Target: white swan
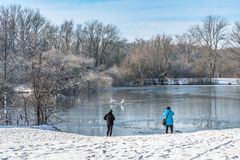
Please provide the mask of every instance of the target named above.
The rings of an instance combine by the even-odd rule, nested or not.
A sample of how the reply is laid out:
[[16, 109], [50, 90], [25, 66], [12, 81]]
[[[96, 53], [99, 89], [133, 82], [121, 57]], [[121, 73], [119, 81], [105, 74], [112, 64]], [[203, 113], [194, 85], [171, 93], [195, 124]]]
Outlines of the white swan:
[[111, 96], [111, 100], [110, 98], [109, 103], [113, 104], [114, 103], [117, 101], [113, 99], [112, 98]]
[[123, 98], [120, 103], [122, 105], [124, 105], [125, 101]]

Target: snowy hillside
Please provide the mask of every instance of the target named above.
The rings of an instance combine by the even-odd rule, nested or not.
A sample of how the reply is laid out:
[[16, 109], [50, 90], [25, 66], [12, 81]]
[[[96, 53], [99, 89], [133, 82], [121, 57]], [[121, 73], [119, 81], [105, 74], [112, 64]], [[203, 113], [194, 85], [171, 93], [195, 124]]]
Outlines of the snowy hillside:
[[121, 137], [114, 137], [110, 138], [104, 137], [97, 137], [83, 136], [75, 134], [65, 133], [38, 129], [20, 128], [0, 128], [0, 160], [17, 160], [21, 159], [40, 160], [63, 160], [104, 159], [181, 159], [215, 159], [219, 160], [224, 159], [240, 159], [240, 129], [233, 129], [217, 131], [201, 131], [193, 133], [166, 135], [131, 136]]

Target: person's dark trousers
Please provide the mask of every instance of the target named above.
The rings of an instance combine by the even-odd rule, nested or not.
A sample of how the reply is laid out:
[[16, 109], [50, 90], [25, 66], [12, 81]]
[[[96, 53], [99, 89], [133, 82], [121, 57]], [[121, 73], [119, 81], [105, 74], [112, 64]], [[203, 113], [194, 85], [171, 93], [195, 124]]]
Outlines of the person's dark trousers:
[[108, 130], [107, 131], [107, 136], [111, 136], [112, 134], [113, 125], [107, 125]]
[[169, 126], [171, 130], [171, 133], [173, 133], [173, 125], [166, 125], [166, 133], [167, 135], [168, 131]]

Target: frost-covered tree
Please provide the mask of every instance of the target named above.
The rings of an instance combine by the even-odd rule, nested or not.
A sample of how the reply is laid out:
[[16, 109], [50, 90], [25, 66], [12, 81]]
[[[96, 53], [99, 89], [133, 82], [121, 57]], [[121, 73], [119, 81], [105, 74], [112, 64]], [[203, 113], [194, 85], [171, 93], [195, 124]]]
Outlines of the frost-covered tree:
[[0, 74], [1, 74], [0, 78], [1, 94], [1, 101], [3, 105], [5, 118], [4, 117], [4, 121], [7, 123], [5, 124], [11, 123], [9, 118], [10, 110], [9, 105], [10, 107], [8, 96], [9, 98], [9, 93], [12, 89], [14, 87], [15, 79], [17, 75], [16, 70], [18, 62], [18, 51], [17, 53], [18, 48], [16, 45], [17, 40], [18, 36], [18, 25], [17, 23], [19, 19], [20, 13], [20, 6], [12, 6], [8, 7], [1, 7], [0, 10]]

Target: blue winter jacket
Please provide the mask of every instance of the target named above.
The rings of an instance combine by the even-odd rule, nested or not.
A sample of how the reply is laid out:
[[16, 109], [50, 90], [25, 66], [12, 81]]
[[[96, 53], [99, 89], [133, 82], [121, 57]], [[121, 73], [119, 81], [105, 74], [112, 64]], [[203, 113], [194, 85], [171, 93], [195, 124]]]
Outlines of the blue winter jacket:
[[173, 119], [174, 112], [168, 109], [167, 109], [163, 112], [163, 116], [166, 120], [166, 125], [173, 125], [174, 120]]

